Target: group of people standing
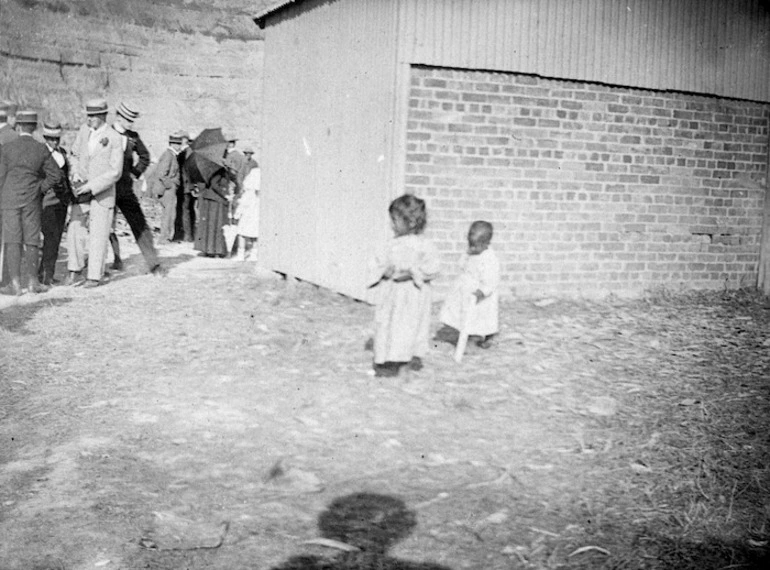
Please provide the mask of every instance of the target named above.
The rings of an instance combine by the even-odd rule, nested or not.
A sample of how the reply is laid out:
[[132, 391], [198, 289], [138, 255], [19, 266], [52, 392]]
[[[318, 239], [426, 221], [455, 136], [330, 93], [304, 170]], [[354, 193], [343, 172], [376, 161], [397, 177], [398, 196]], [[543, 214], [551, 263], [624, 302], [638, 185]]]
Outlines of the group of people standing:
[[[44, 292], [57, 281], [54, 276], [61, 240], [66, 228], [67, 272], [64, 284], [96, 287], [103, 283], [109, 246], [113, 253], [112, 270], [123, 270], [119, 241], [113, 227], [116, 209], [123, 213], [151, 274], [164, 275], [166, 271], [159, 258], [153, 235], [134, 189], [134, 181], [146, 174], [151, 162], [150, 153], [134, 128], [139, 112], [126, 102], [116, 106], [114, 123], [107, 123], [108, 105], [104, 99], [93, 99], [85, 105], [86, 121], [80, 128], [69, 153], [61, 146], [62, 127], [60, 123], [47, 122], [42, 125], [43, 144], [35, 138], [39, 124], [37, 111], [18, 110], [9, 102], [0, 102], [0, 262], [2, 270], [1, 294], [21, 295], [25, 289], [31, 292]], [[147, 181], [147, 190], [162, 206], [160, 242], [189, 240], [203, 255], [228, 256], [233, 248], [226, 246], [222, 228], [239, 216], [235, 204], [249, 205], [245, 217], [241, 206], [240, 217], [251, 220], [254, 208], [244, 191], [259, 191], [258, 169], [250, 147], [243, 154], [235, 150], [235, 138], [229, 140], [220, 171], [206, 181], [192, 180], [184, 166], [192, 151], [188, 133], [178, 132], [169, 136], [169, 144]], [[245, 240], [237, 252], [243, 257]]]
[[[224, 257], [230, 254], [233, 248], [227, 245], [223, 228], [240, 218], [246, 221], [250, 220], [256, 208], [252, 205], [259, 190], [259, 171], [257, 162], [253, 158], [254, 150], [247, 146], [242, 153], [235, 148], [237, 138], [227, 137], [227, 147], [222, 157], [221, 167], [205, 182], [193, 179], [184, 165], [193, 151], [192, 141], [186, 132], [180, 131], [169, 136], [169, 146], [160, 157], [154, 171], [147, 180], [147, 193], [159, 201], [162, 207], [160, 234], [160, 242], [185, 241], [194, 242], [194, 247], [204, 255]], [[239, 240], [238, 256], [245, 258], [246, 236]], [[249, 233], [248, 228], [243, 227], [244, 233]], [[256, 238], [256, 229], [250, 237]]]
[[[114, 264], [118, 270], [122, 264], [118, 243], [113, 231], [115, 208], [120, 209], [130, 226], [151, 273], [160, 275], [164, 272], [154, 245], [152, 233], [133, 189], [133, 177], [140, 176], [149, 164], [149, 153], [136, 132], [131, 128], [138, 113], [125, 104], [118, 106], [114, 125], [107, 123], [108, 106], [106, 100], [96, 99], [86, 103], [86, 122], [79, 129], [69, 155], [60, 144], [62, 129], [60, 123], [45, 123], [42, 130], [43, 144], [33, 137], [38, 128], [38, 114], [34, 111], [16, 111], [9, 102], [0, 106], [0, 129], [4, 133], [0, 147], [0, 209], [2, 213], [3, 271], [2, 294], [21, 295], [25, 286], [31, 292], [43, 292], [56, 282], [54, 276], [60, 243], [66, 224], [67, 274], [64, 284], [89, 288], [99, 286], [104, 276], [108, 247], [111, 242], [115, 251]], [[41, 233], [43, 237], [42, 257], [39, 250]]]

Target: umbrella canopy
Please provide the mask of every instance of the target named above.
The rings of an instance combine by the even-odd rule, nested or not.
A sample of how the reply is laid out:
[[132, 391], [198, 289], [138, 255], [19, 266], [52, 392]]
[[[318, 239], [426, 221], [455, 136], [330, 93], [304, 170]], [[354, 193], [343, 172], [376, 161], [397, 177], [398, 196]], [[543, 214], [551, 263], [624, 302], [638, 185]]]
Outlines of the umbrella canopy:
[[224, 166], [224, 154], [228, 144], [220, 128], [204, 129], [191, 144], [189, 156], [185, 159], [184, 166], [191, 181], [208, 184], [210, 177]]

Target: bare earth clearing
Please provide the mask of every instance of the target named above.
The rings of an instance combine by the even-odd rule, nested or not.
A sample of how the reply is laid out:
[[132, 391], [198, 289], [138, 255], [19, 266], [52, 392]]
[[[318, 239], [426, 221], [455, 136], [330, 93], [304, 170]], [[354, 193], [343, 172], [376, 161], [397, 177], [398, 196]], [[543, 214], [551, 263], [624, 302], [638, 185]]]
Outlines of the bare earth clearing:
[[448, 344], [436, 344], [423, 371], [394, 380], [373, 378], [364, 344], [370, 333], [372, 308], [307, 284], [287, 282], [248, 263], [197, 258], [188, 246], [172, 245], [163, 250], [172, 268], [166, 280], [143, 275], [140, 255], [130, 256], [127, 271], [97, 290], [61, 287], [0, 311], [0, 569], [269, 569], [298, 554], [340, 557], [340, 547], [305, 543], [319, 537], [318, 517], [333, 499], [363, 490], [399, 498], [417, 515], [417, 527], [389, 552], [395, 559], [442, 564], [453, 569], [570, 568], [765, 568], [770, 534], [770, 313], [761, 297], [745, 291], [605, 302], [507, 301], [502, 306], [503, 331], [496, 346], [486, 352], [471, 346], [462, 365], [453, 364]]

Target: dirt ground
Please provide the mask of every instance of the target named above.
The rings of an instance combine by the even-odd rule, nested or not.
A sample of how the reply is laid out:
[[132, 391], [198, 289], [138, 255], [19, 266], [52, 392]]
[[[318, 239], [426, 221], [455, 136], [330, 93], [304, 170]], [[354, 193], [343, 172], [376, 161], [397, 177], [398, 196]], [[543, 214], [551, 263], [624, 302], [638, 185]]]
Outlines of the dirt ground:
[[501, 309], [502, 333], [489, 351], [471, 346], [461, 366], [451, 361], [452, 346], [436, 342], [422, 369], [397, 379], [374, 378], [365, 344], [371, 332], [372, 307], [306, 284], [287, 281], [253, 263], [199, 258], [189, 246], [172, 244], [161, 250], [171, 269], [166, 279], [145, 275], [142, 260], [131, 247], [126, 270], [98, 289], [56, 287], [50, 293], [2, 302], [0, 316], [0, 570], [269, 569], [300, 555], [340, 561], [346, 554], [343, 537], [319, 528], [319, 517], [334, 500], [365, 492], [400, 500], [417, 523], [404, 529], [379, 568], [417, 568], [428, 561], [454, 569], [765, 568], [770, 534], [770, 313], [763, 298], [749, 290], [672, 296], [661, 292], [636, 301], [504, 300]]

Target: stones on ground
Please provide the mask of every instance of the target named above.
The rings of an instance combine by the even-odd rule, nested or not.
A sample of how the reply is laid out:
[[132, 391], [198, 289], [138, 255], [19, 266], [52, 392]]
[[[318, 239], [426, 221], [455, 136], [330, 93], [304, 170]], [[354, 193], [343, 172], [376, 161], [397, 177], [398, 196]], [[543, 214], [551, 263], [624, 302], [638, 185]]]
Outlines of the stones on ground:
[[153, 527], [139, 539], [139, 543], [142, 548], [164, 550], [189, 550], [217, 548], [222, 544], [229, 528], [229, 522], [197, 521], [183, 517], [173, 512], [167, 511], [155, 511], [154, 516]]
[[606, 417], [615, 415], [617, 413], [619, 405], [617, 401], [613, 398], [608, 396], [600, 396], [592, 399], [586, 407], [587, 412], [593, 415]]

